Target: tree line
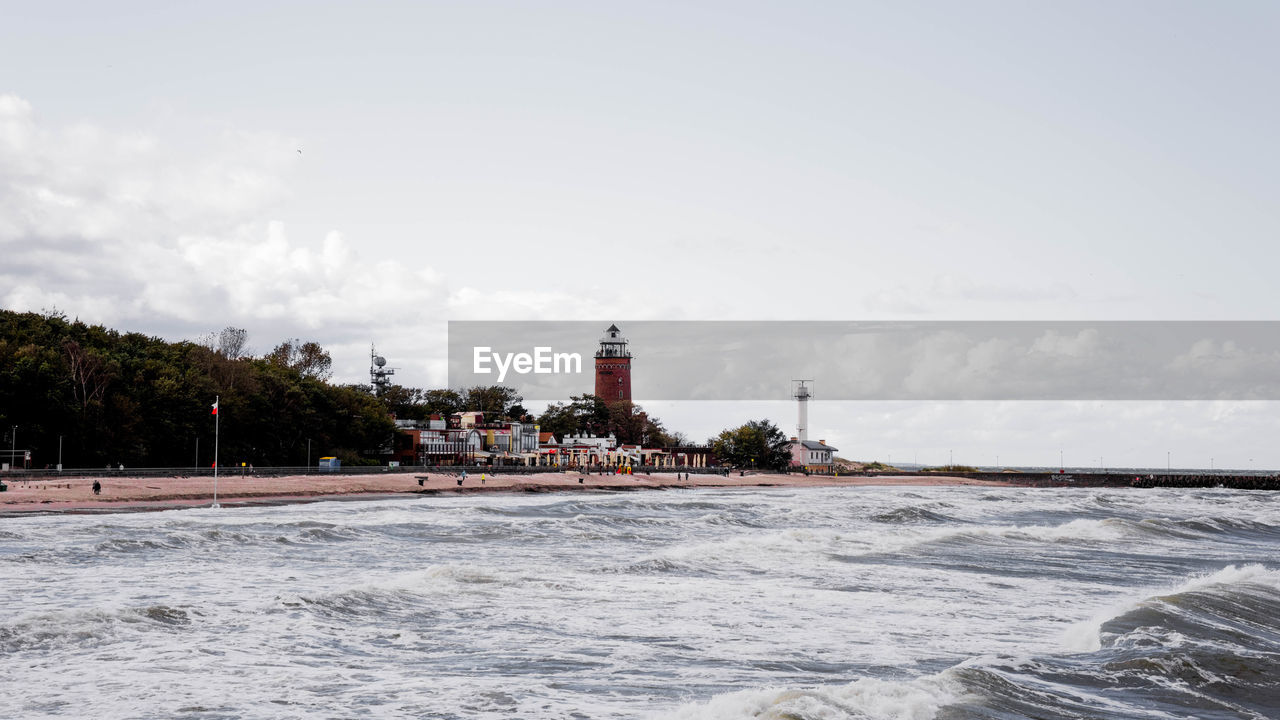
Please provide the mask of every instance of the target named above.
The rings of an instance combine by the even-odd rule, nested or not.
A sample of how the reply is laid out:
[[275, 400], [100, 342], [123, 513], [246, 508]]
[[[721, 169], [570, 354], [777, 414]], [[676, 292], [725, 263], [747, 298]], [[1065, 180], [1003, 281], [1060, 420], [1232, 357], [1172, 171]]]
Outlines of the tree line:
[[[379, 397], [370, 385], [332, 383], [332, 358], [318, 343], [288, 338], [260, 357], [249, 352], [247, 331], [232, 326], [191, 341], [174, 341], [69, 320], [62, 312], [22, 313], [0, 310], [0, 427], [9, 446], [31, 451], [33, 469], [62, 462], [67, 468], [115, 465], [158, 467], [209, 467], [214, 460], [212, 401], [219, 397], [220, 434], [218, 455], [223, 465], [291, 466], [309, 464], [324, 455], [335, 455], [346, 464], [375, 463], [396, 432], [393, 419], [420, 420], [467, 411], [483, 411], [488, 419], [533, 422], [562, 440], [566, 434], [614, 435], [620, 443], [656, 447], [690, 445], [690, 439], [628, 401], [609, 403], [589, 393], [551, 404], [536, 418], [525, 409], [519, 391], [509, 386], [479, 386], [460, 390], [410, 388], [391, 384]], [[707, 441], [720, 460], [740, 467], [783, 468], [789, 457], [784, 434], [766, 419], [726, 430]]]
[[321, 455], [336, 455], [351, 463], [384, 444], [395, 428], [383, 404], [364, 386], [330, 384], [332, 358], [317, 343], [286, 339], [260, 358], [249, 355], [245, 330], [231, 327], [193, 341], [172, 342], [138, 333], [122, 332], [69, 319], [61, 312], [21, 313], [0, 310], [0, 425], [11, 445], [31, 451], [34, 469], [56, 464], [60, 453], [64, 467], [125, 466], [210, 467], [214, 456], [213, 400], [218, 397], [220, 421], [219, 456], [222, 464], [301, 465]]

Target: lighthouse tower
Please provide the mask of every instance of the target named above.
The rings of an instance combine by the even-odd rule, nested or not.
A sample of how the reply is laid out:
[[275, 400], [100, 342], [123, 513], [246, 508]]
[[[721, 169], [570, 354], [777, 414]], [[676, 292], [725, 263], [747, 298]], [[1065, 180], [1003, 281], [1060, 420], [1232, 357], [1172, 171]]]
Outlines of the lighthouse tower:
[[806, 383], [812, 384], [813, 380], [793, 380], [793, 396], [798, 402], [798, 414], [797, 437], [800, 443], [807, 441], [808, 425], [808, 402], [812, 396], [811, 390]]
[[595, 356], [595, 395], [605, 401], [610, 403], [622, 400], [631, 401], [631, 354], [627, 347], [628, 343], [616, 325], [610, 325], [600, 341], [600, 347]]

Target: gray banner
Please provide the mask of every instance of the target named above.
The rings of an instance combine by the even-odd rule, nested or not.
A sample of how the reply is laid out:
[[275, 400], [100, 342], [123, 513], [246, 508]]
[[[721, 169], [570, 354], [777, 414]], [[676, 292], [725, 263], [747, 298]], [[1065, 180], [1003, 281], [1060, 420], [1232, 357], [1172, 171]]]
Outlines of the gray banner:
[[[1280, 321], [1207, 322], [950, 322], [622, 321], [615, 323], [629, 344], [633, 400], [785, 400], [791, 396], [793, 379], [809, 379], [816, 400], [1280, 400]], [[526, 399], [556, 401], [594, 391], [595, 355], [609, 322], [560, 322], [449, 321], [449, 387], [502, 384], [517, 387]]]

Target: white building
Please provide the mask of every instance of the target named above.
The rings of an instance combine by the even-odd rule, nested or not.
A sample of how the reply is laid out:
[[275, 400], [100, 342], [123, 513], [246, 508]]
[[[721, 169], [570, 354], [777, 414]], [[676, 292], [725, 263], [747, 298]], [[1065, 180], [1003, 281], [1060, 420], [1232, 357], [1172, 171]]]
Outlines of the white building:
[[824, 440], [814, 441], [805, 440], [801, 441], [793, 437], [790, 444], [792, 457], [791, 463], [793, 466], [823, 468], [834, 466], [834, 456], [838, 449], [826, 444]]

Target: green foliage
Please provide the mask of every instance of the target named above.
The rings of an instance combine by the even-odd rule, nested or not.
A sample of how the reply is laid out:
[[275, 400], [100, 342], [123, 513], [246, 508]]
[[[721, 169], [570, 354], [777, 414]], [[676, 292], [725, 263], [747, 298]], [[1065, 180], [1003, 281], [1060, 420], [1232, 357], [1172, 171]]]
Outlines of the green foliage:
[[747, 468], [752, 467], [777, 470], [786, 469], [790, 462], [791, 455], [788, 437], [777, 427], [767, 419], [758, 421], [750, 421], [739, 427], [722, 431], [716, 438], [712, 438], [709, 442], [714, 452], [721, 461], [737, 467]]
[[209, 467], [213, 460], [214, 421], [210, 405], [220, 395], [220, 462], [227, 467], [246, 462], [260, 466], [305, 464], [308, 439], [311, 443], [311, 459], [341, 452], [366, 455], [386, 445], [395, 429], [383, 403], [365, 388], [328, 385], [329, 356], [318, 344], [287, 340], [262, 359], [246, 356], [247, 333], [231, 327], [198, 343], [176, 342], [69, 321], [63, 315], [0, 312], [0, 427], [19, 426], [17, 448], [32, 450], [32, 468], [56, 464], [61, 435], [63, 464], [71, 468], [121, 463], [130, 466]]
[[301, 375], [326, 381], [332, 377], [332, 360], [328, 352], [315, 342], [303, 342], [298, 339], [284, 341], [264, 358], [270, 363], [295, 370]]
[[487, 418], [509, 418], [515, 415], [521, 415], [525, 413], [523, 407], [518, 407], [523, 399], [513, 387], [500, 385], [491, 386], [475, 386], [467, 389], [462, 395], [462, 411], [484, 412]]
[[649, 417], [640, 406], [628, 401], [609, 403], [591, 393], [572, 397], [570, 403], [552, 403], [537, 420], [542, 432], [551, 432], [561, 440], [566, 434], [584, 434], [602, 436], [613, 434], [620, 444], [636, 444], [648, 447], [661, 447], [673, 444], [674, 440], [657, 419]]
[[500, 385], [471, 387], [461, 392], [449, 389], [436, 389], [426, 390], [389, 384], [380, 397], [389, 411], [399, 419], [423, 421], [434, 415], [448, 416], [455, 413], [469, 411], [484, 412], [487, 419], [499, 420], [503, 419], [522, 420], [529, 416], [521, 403], [523, 399], [515, 388]]

